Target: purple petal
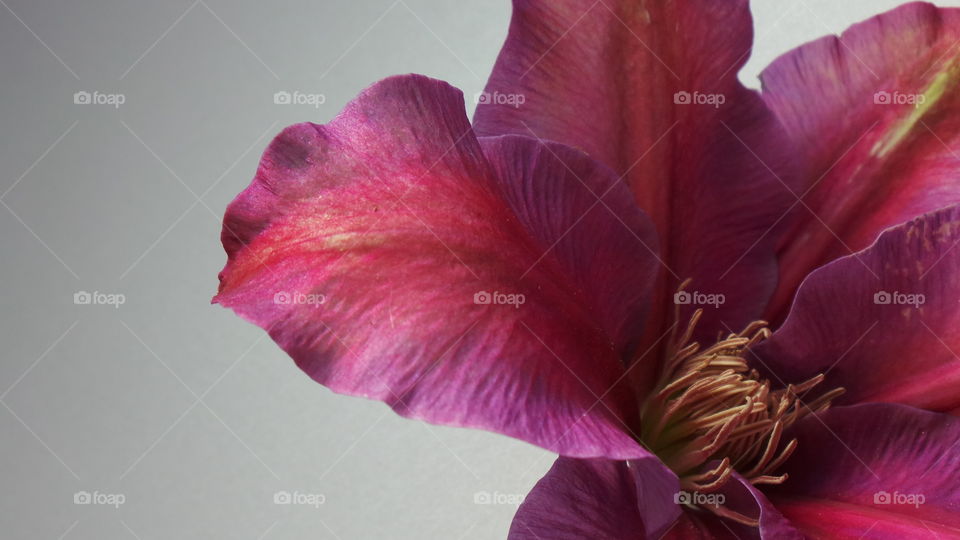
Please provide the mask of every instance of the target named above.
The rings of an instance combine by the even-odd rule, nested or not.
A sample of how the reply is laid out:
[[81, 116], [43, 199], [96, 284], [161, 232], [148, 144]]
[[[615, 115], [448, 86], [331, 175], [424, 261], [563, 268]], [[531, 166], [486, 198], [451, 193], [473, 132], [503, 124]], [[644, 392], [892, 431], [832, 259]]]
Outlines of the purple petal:
[[901, 539], [906, 538], [960, 538], [960, 492], [957, 487], [960, 476], [960, 421], [955, 417], [892, 404], [865, 404], [833, 409], [817, 417], [807, 417], [796, 426], [791, 436], [798, 438], [798, 448], [784, 469], [791, 476], [787, 482], [768, 491], [771, 501], [808, 537]]
[[519, 508], [510, 530], [509, 540], [534, 540], [541, 539], [562, 540], [601, 539], [636, 540], [660, 538], [681, 512], [673, 502], [673, 495], [678, 490], [678, 479], [654, 457], [631, 461], [629, 467], [626, 462], [597, 459], [584, 460], [560, 457], [549, 472], [540, 480]]
[[491, 429], [570, 456], [628, 458], [648, 455], [626, 431], [636, 410], [632, 395], [621, 385], [623, 362], [635, 345], [630, 340], [642, 324], [654, 273], [655, 238], [645, 217], [627, 201], [627, 191], [610, 171], [573, 149], [517, 137], [478, 142], [466, 118], [461, 94], [444, 83], [417, 76], [390, 78], [366, 90], [329, 125], [300, 124], [287, 129], [270, 144], [252, 184], [229, 206], [222, 236], [230, 260], [221, 274], [221, 290], [215, 300], [266, 330], [309, 376], [337, 392], [385, 401], [402, 415], [441, 424]]
[[870, 245], [882, 230], [960, 201], [960, 159], [960, 97], [957, 64], [960, 59], [960, 10], [913, 2], [849, 28], [841, 37], [830, 36], [807, 44], [778, 59], [762, 74], [764, 99], [784, 124], [806, 169], [802, 173], [803, 201], [784, 222], [791, 230], [781, 249], [781, 280], [768, 318], [781, 321], [798, 286], [810, 270]]
[[657, 298], [659, 326], [651, 327], [647, 342], [653, 342], [673, 320], [672, 296], [680, 280], [694, 279], [687, 291], [724, 296], [725, 302], [708, 309], [698, 330], [711, 338], [759, 318], [775, 286], [774, 225], [793, 200], [789, 188], [788, 153], [780, 127], [757, 94], [742, 87], [736, 73], [750, 55], [752, 24], [747, 0], [681, 0], [670, 2], [638, 2], [634, 0], [516, 0], [509, 35], [475, 114], [476, 130], [485, 135], [513, 133], [557, 141], [582, 149], [624, 175], [641, 207], [650, 215], [659, 230], [665, 266]]
[[823, 372], [827, 380], [819, 387], [826, 390], [842, 386], [847, 390], [837, 403], [895, 402], [938, 411], [955, 411], [960, 408], [960, 360], [956, 355], [960, 348], [960, 251], [960, 205], [921, 217], [884, 233], [873, 246], [858, 254], [839, 259], [812, 273], [800, 288], [788, 318], [780, 329], [757, 349], [758, 365], [766, 369], [774, 381], [799, 382]]

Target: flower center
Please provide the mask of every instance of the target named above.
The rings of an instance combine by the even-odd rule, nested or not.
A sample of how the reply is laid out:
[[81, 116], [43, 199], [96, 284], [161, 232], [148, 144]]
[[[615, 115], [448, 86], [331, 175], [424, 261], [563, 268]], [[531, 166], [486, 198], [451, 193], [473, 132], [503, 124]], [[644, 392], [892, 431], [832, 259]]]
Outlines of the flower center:
[[[823, 381], [824, 376], [820, 374], [802, 383], [771, 391], [770, 383], [749, 367], [745, 357], [748, 349], [769, 336], [770, 332], [765, 321], [755, 321], [739, 333], [732, 333], [705, 349], [691, 339], [704, 310], [697, 309], [682, 335], [673, 334], [668, 351], [668, 358], [656, 387], [641, 409], [641, 441], [679, 476], [681, 489], [687, 492], [706, 494], [717, 492], [727, 483], [735, 470], [752, 484], [780, 484], [787, 480], [787, 474], [776, 475], [776, 471], [790, 456], [797, 447], [796, 438], [781, 445], [784, 430], [807, 414], [821, 412], [829, 407], [831, 401], [844, 392], [842, 388], [830, 390], [808, 404], [801, 401], [804, 395]], [[758, 526], [758, 521], [717, 504], [709, 504], [704, 507], [715, 514], [749, 525]], [[717, 463], [705, 471], [707, 463]]]

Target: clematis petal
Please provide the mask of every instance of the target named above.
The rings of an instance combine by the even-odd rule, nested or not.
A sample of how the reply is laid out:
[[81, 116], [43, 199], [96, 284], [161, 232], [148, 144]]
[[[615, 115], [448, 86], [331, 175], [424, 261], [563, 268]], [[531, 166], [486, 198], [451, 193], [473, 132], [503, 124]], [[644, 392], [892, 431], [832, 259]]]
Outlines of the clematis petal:
[[686, 509], [661, 540], [744, 540], [760, 538], [758, 530], [746, 531], [735, 523], [728, 521], [706, 512]]
[[510, 529], [509, 540], [535, 540], [539, 539], [580, 540], [584, 538], [630, 540], [659, 539], [679, 515], [679, 507], [672, 502], [679, 485], [677, 477], [654, 457], [627, 462], [598, 459], [574, 459], [561, 456], [550, 470], [534, 487], [518, 510]]
[[[772, 228], [792, 200], [787, 150], [779, 144], [785, 137], [758, 95], [741, 86], [736, 73], [750, 55], [752, 24], [747, 1], [680, 0], [672, 2], [642, 2], [634, 0], [515, 0], [510, 32], [475, 114], [476, 130], [485, 135], [512, 133], [558, 141], [584, 150], [625, 177], [641, 207], [651, 216], [660, 234], [664, 269], [658, 297], [659, 322], [668, 326], [673, 318], [672, 296], [681, 280], [694, 279], [687, 290], [724, 299], [709, 306], [698, 329], [708, 339], [741, 327], [760, 316], [776, 283]], [[651, 327], [648, 343], [660, 336], [665, 326]], [[684, 321], [695, 306], [685, 305]]]
[[960, 492], [956, 489], [960, 471], [960, 421], [955, 417], [892, 404], [864, 404], [833, 409], [816, 417], [807, 417], [797, 425], [791, 435], [799, 440], [797, 449], [784, 468], [790, 477], [787, 482], [768, 491], [768, 495], [782, 513], [809, 538], [878, 539], [924, 538], [960, 538]]
[[803, 198], [784, 222], [788, 228], [781, 252], [781, 281], [767, 317], [775, 322], [781, 321], [801, 280], [814, 268], [869, 246], [883, 229], [960, 201], [960, 119], [960, 47], [960, 9], [940, 9], [928, 3], [911, 3], [852, 27], [840, 37], [829, 36], [798, 48], [775, 61], [762, 75], [764, 99], [783, 123], [805, 167], [801, 173]]
[[571, 456], [628, 458], [647, 456], [624, 427], [635, 409], [626, 390], [614, 384], [623, 377], [623, 361], [632, 347], [629, 337], [641, 326], [654, 274], [655, 237], [642, 213], [624, 200], [626, 190], [609, 170], [572, 149], [514, 136], [479, 143], [465, 116], [462, 95], [447, 84], [415, 75], [387, 79], [363, 92], [329, 125], [302, 124], [288, 128], [268, 147], [253, 183], [228, 207], [222, 240], [229, 256], [216, 301], [265, 329], [308, 375], [335, 391], [384, 401], [402, 415], [442, 424], [490, 429]]
[[826, 381], [817, 388], [845, 387], [846, 391], [835, 403], [896, 402], [931, 410], [960, 412], [960, 359], [956, 354], [960, 349], [960, 282], [956, 279], [960, 268], [960, 206], [954, 206], [922, 217], [884, 232], [873, 246], [855, 255], [841, 258], [813, 272], [801, 286], [788, 318], [769, 340], [760, 344], [756, 350], [757, 366], [765, 369], [773, 381], [800, 382], [821, 373], [826, 373]]

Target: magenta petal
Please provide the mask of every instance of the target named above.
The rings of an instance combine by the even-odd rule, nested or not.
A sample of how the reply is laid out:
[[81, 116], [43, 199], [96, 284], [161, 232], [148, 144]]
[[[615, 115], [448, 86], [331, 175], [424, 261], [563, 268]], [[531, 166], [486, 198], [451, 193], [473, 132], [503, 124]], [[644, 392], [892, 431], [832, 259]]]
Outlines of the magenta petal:
[[650, 305], [652, 287], [657, 271], [657, 237], [649, 219], [624, 195], [626, 190], [612, 172], [578, 152], [555, 143], [538, 143], [527, 137], [504, 136], [480, 138], [481, 143], [505, 198], [519, 220], [532, 235], [544, 258], [536, 265], [554, 265], [573, 280], [578, 303], [593, 314], [585, 324], [596, 327], [611, 339], [625, 359], [633, 355]]
[[813, 272], [801, 286], [789, 315], [782, 327], [757, 348], [758, 366], [765, 368], [774, 381], [796, 383], [821, 373], [827, 373], [823, 389], [843, 387], [847, 390], [837, 403], [896, 402], [939, 411], [952, 411], [960, 408], [960, 329], [960, 248], [960, 210], [959, 206], [935, 212], [885, 232], [873, 246], [858, 254], [839, 259]]
[[804, 534], [814, 538], [960, 538], [960, 421], [955, 417], [892, 404], [865, 404], [833, 409], [817, 417], [808, 417], [798, 424], [790, 435], [798, 439], [797, 450], [787, 463], [785, 470], [790, 476], [789, 480], [768, 493], [776, 505]]
[[673, 495], [678, 489], [678, 478], [654, 457], [629, 462], [595, 459], [585, 460], [560, 457], [551, 469], [535, 486], [518, 510], [510, 530], [509, 540], [568, 540], [599, 539], [634, 540], [659, 539], [679, 515], [679, 507], [673, 503]]
[[777, 59], [762, 75], [764, 99], [784, 124], [806, 169], [802, 173], [803, 201], [784, 222], [792, 232], [782, 247], [781, 281], [769, 317], [781, 320], [797, 287], [808, 272], [836, 258], [871, 245], [881, 230], [960, 201], [960, 163], [957, 156], [960, 151], [960, 48], [960, 10], [913, 2], [849, 28], [841, 37], [830, 36], [807, 44]]
[[629, 341], [642, 324], [654, 274], [655, 237], [641, 211], [623, 202], [628, 192], [609, 170], [572, 149], [517, 137], [479, 142], [472, 133], [460, 92], [441, 82], [417, 76], [389, 78], [365, 91], [328, 125], [302, 124], [288, 128], [268, 147], [253, 183], [229, 206], [222, 235], [229, 257], [216, 301], [265, 329], [308, 375], [337, 392], [385, 401], [402, 415], [442, 424], [490, 429], [570, 456], [628, 458], [647, 456], [626, 429], [635, 410], [631, 395], [615, 383], [623, 378], [623, 362], [635, 345]]
[[641, 207], [650, 215], [660, 233], [664, 266], [658, 297], [658, 326], [650, 329], [648, 342], [658, 338], [673, 318], [672, 296], [681, 280], [694, 279], [687, 291], [725, 296], [725, 303], [707, 309], [698, 330], [711, 339], [760, 317], [776, 284], [773, 226], [792, 202], [787, 149], [779, 126], [758, 95], [741, 86], [736, 73], [750, 55], [752, 24], [747, 0], [680, 0], [669, 2], [639, 2], [635, 0], [516, 0], [509, 34], [474, 117], [478, 134], [489, 135], [513, 133], [557, 141], [582, 149], [624, 175]]

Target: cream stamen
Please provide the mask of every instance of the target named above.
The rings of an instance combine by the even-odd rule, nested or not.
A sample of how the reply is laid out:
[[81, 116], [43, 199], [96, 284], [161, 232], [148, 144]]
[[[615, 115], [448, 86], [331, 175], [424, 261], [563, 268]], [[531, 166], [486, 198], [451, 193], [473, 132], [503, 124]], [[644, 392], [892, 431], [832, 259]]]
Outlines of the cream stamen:
[[[745, 358], [749, 348], [772, 335], [764, 321], [754, 321], [739, 333], [732, 333], [703, 350], [692, 338], [704, 311], [698, 308], [679, 337], [674, 332], [669, 345], [669, 355], [654, 391], [641, 410], [641, 438], [680, 478], [681, 489], [710, 494], [721, 489], [736, 471], [753, 485], [780, 484], [787, 480], [787, 474], [775, 474], [797, 447], [796, 438], [781, 445], [784, 432], [794, 423], [808, 414], [826, 410], [834, 399], [843, 393], [842, 387], [827, 392], [806, 405], [800, 398], [824, 381], [823, 374], [784, 389], [772, 390], [770, 383], [749, 366]], [[719, 516], [756, 527], [758, 521], [719, 505], [704, 505], [705, 509]], [[703, 466], [710, 461], [720, 461], [713, 469], [703, 471]]]

